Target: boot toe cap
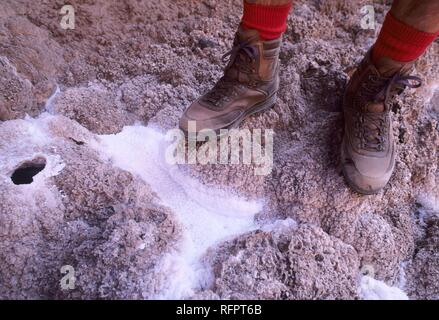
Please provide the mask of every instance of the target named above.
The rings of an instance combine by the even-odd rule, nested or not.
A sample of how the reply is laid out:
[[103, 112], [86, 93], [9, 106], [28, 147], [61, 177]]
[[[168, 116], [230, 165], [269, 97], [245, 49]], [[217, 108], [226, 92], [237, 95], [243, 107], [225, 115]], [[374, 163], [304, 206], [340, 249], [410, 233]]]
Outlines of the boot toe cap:
[[352, 189], [362, 194], [376, 194], [385, 187], [388, 182], [390, 178], [391, 174], [386, 174], [379, 177], [370, 177], [359, 172], [354, 163], [344, 163], [343, 166], [343, 171], [345, 178]]
[[363, 194], [376, 194], [386, 186], [393, 172], [395, 162], [394, 155], [394, 148], [392, 145], [386, 157], [377, 157], [360, 155], [349, 149], [346, 145], [344, 140], [342, 147], [342, 158], [343, 172], [349, 186], [356, 191]]
[[242, 111], [238, 109], [232, 110], [229, 112], [217, 112], [209, 109], [202, 105], [198, 101], [194, 101], [184, 113], [180, 119], [179, 124], [180, 129], [188, 132], [190, 128], [189, 127], [190, 122], [194, 122], [196, 126], [196, 132], [207, 129], [214, 130], [218, 130], [227, 127], [239, 118], [242, 113]]

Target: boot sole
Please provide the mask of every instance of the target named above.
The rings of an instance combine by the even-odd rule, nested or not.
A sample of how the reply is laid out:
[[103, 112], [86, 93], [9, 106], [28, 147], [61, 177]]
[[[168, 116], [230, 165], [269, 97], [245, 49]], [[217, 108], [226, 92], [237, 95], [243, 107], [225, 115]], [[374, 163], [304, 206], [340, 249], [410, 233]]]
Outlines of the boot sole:
[[[248, 117], [252, 115], [260, 112], [265, 111], [273, 107], [275, 104], [277, 100], [277, 92], [275, 92], [269, 97], [265, 100], [255, 105], [246, 111], [239, 117], [233, 122], [227, 126], [222, 128], [216, 129], [215, 132], [216, 133], [218, 138], [225, 135], [220, 133], [221, 130], [228, 130], [237, 128], [242, 122], [244, 120]], [[192, 141], [192, 139], [190, 139], [187, 131], [181, 128], [180, 128], [184, 133], [187, 138]]]

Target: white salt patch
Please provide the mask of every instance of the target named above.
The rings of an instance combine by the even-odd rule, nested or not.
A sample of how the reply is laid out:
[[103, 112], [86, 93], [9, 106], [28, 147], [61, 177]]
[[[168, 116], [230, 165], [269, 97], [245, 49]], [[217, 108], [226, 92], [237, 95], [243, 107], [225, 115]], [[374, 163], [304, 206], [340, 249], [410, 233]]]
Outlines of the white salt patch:
[[375, 279], [369, 276], [362, 276], [360, 280], [359, 290], [359, 294], [362, 299], [367, 300], [408, 300], [408, 296], [400, 288], [394, 287], [389, 286], [383, 282]]
[[[430, 85], [425, 88], [426, 94], [426, 103], [429, 104], [431, 103], [431, 101], [435, 95], [437, 93], [435, 92], [439, 90], [439, 81], [435, 81], [430, 84]], [[434, 105], [433, 107], [435, 107]]]
[[426, 193], [422, 192], [424, 193], [419, 194], [417, 198], [417, 202], [423, 207], [418, 208], [417, 212], [418, 216], [417, 217], [417, 221], [422, 228], [425, 228], [429, 219], [435, 216], [439, 216], [439, 197], [433, 194]]
[[43, 147], [53, 142], [53, 138], [50, 134], [45, 120], [54, 117], [46, 113], [42, 113], [38, 118], [33, 118], [27, 115], [24, 120], [26, 121], [25, 128], [22, 132], [25, 138], [27, 143], [38, 146]]
[[46, 102], [44, 109], [45, 111], [50, 113], [54, 113], [53, 110], [53, 105], [52, 103], [54, 99], [61, 91], [58, 85], [56, 85], [56, 88], [54, 92], [48, 99]]
[[408, 263], [406, 260], [405, 262], [401, 262], [400, 266], [399, 279], [398, 287], [404, 290], [407, 282], [406, 273], [406, 268]]
[[422, 193], [418, 195], [417, 200], [418, 203], [421, 204], [424, 209], [430, 212], [434, 212], [438, 214], [439, 214], [439, 195], [430, 194], [426, 193]]
[[297, 223], [294, 219], [290, 218], [288, 218], [284, 220], [277, 220], [269, 224], [267, 224], [261, 227], [261, 230], [265, 232], [269, 232], [282, 233], [282, 234], [291, 232], [297, 229]]
[[46, 121], [52, 117], [46, 113], [37, 118], [26, 116], [24, 120], [11, 120], [17, 122], [17, 126], [20, 126], [20, 143], [16, 145], [16, 150], [12, 145], [10, 151], [0, 153], [0, 163], [2, 164], [0, 168], [0, 175], [3, 175], [3, 179], [9, 180], [12, 173], [19, 165], [37, 158], [44, 158], [46, 162], [45, 168], [33, 177], [33, 183], [26, 185], [21, 185], [22, 188], [37, 189], [46, 182], [48, 178], [58, 175], [65, 165], [59, 155], [53, 154], [48, 155], [43, 152], [36, 152], [32, 151], [28, 152], [24, 146], [29, 146], [28, 150], [35, 150], [34, 146], [41, 150], [52, 144], [53, 138], [49, 133], [47, 126]]
[[165, 139], [165, 135], [155, 128], [139, 126], [130, 126], [124, 128], [122, 132], [115, 135], [107, 135], [101, 136], [101, 144], [94, 146], [116, 166], [139, 176], [156, 192], [163, 205], [170, 207], [175, 213], [183, 228], [183, 240], [179, 247], [178, 251], [168, 255], [160, 268], [163, 274], [168, 275], [168, 286], [155, 298], [164, 299], [178, 299], [187, 297], [193, 294], [196, 289], [208, 287], [212, 280], [209, 268], [199, 261], [208, 248], [227, 238], [257, 229], [254, 219], [255, 214], [262, 210], [262, 203], [258, 201], [247, 201], [226, 191], [204, 186], [194, 179], [183, 174], [176, 165], [171, 165], [165, 162], [165, 151], [169, 144]]

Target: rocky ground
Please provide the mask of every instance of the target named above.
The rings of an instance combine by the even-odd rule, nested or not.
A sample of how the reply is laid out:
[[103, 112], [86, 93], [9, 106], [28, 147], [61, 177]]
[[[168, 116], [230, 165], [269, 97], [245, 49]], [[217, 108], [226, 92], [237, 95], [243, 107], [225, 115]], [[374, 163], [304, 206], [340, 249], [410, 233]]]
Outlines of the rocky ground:
[[[241, 0], [210, 1], [179, 0], [135, 1], [74, 0], [69, 2], [77, 11], [74, 31], [60, 28], [62, 0], [37, 1], [3, 0], [0, 12], [0, 298], [135, 298], [308, 299], [352, 299], [368, 297], [365, 292], [375, 286], [400, 288], [412, 299], [439, 299], [439, 78], [439, 44], [435, 43], [415, 67], [425, 85], [417, 91], [408, 90], [393, 102], [395, 134], [399, 150], [395, 172], [387, 188], [376, 196], [360, 196], [346, 187], [339, 168], [339, 151], [343, 123], [340, 104], [344, 86], [354, 67], [373, 42], [389, 4], [384, 1], [374, 1], [378, 30], [360, 29], [361, 7], [371, 1], [319, 0], [296, 1], [294, 12], [290, 15], [281, 54], [281, 86], [278, 103], [272, 110], [253, 116], [242, 124], [242, 128], [269, 128], [275, 130], [273, 171], [268, 176], [255, 176], [252, 166], [208, 165], [179, 166], [178, 173], [198, 185], [194, 189], [201, 202], [216, 202], [221, 189], [241, 199], [253, 209], [241, 210], [248, 215], [241, 228], [210, 237], [210, 246], [190, 256], [211, 271], [201, 285], [192, 262], [182, 271], [170, 269], [166, 262], [178, 252], [185, 258], [183, 243], [190, 233], [192, 222], [183, 215], [191, 211], [178, 201], [163, 199], [172, 194], [154, 182], [160, 175], [143, 175], [141, 168], [153, 171], [155, 161], [135, 166], [124, 162], [108, 149], [114, 141], [104, 135], [120, 133], [123, 127], [138, 124], [163, 130], [174, 128], [183, 111], [193, 99], [213, 85], [222, 69], [221, 55], [229, 49], [241, 14]], [[63, 265], [72, 265], [76, 273], [75, 290], [62, 290], [59, 284]], [[11, 178], [19, 168], [43, 171], [34, 176], [32, 183], [16, 185]], [[172, 279], [185, 279], [187, 271], [197, 279], [178, 291]], [[238, 200], [219, 208], [231, 214], [242, 207]], [[172, 176], [178, 172], [156, 167], [157, 171]], [[364, 288], [364, 273], [370, 274], [369, 287]], [[249, 205], [254, 201], [263, 204], [259, 207]], [[192, 192], [186, 191], [189, 204]], [[205, 223], [204, 228], [216, 227]]]

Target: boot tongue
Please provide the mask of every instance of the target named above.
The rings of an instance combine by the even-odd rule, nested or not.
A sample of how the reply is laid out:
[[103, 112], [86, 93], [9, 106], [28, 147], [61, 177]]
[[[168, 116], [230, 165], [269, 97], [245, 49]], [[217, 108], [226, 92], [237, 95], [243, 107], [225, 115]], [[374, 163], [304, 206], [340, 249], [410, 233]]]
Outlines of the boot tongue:
[[400, 72], [403, 74], [408, 73], [413, 65], [413, 62], [398, 62], [386, 57], [382, 57], [375, 65], [376, 68], [379, 72], [381, 76], [386, 77], [391, 77], [397, 73]]
[[[386, 57], [382, 57], [375, 65], [380, 77], [389, 78], [393, 77], [396, 73], [405, 74], [410, 73], [413, 66], [414, 61], [412, 62], [398, 62]], [[367, 111], [373, 113], [380, 113], [385, 111], [385, 106], [383, 102], [373, 103], [369, 104], [366, 108]]]

